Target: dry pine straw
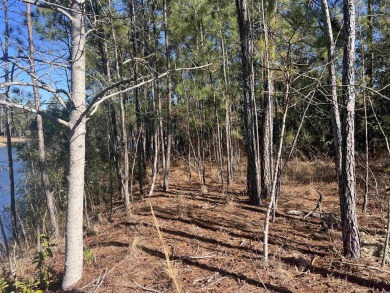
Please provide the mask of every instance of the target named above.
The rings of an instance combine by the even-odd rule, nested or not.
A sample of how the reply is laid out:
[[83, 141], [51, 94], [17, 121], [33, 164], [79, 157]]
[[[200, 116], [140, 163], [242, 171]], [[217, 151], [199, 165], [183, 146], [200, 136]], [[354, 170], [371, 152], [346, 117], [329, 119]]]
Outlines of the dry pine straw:
[[[298, 208], [306, 212], [312, 210], [316, 204], [318, 195], [314, 192], [308, 192], [308, 186], [284, 186], [275, 224], [271, 224], [270, 241], [270, 259], [267, 264], [261, 259], [262, 245], [261, 240], [265, 207], [256, 207], [249, 205], [246, 197], [242, 195], [243, 185], [232, 186], [233, 192], [221, 194], [219, 184], [209, 184], [206, 193], [200, 193], [200, 186], [181, 180], [182, 184], [174, 182], [169, 192], [163, 192], [157, 189], [151, 201], [173, 268], [168, 271], [162, 244], [157, 234], [148, 199], [134, 202], [131, 215], [127, 215], [120, 209], [116, 209], [112, 222], [100, 223], [95, 229], [97, 235], [85, 237], [85, 246], [92, 249], [96, 259], [86, 266], [83, 279], [79, 284], [80, 292], [177, 292], [172, 280], [172, 276], [177, 279], [182, 292], [287, 292], [361, 292], [390, 290], [387, 273], [368, 269], [363, 265], [379, 267], [378, 258], [371, 256], [360, 261], [361, 267], [341, 263], [341, 236], [339, 231], [323, 232], [318, 219], [309, 218], [305, 222], [299, 217], [287, 215], [287, 211]], [[324, 184], [316, 187], [324, 194], [323, 209], [327, 212], [336, 211], [338, 197], [333, 184]], [[363, 227], [380, 226], [380, 218], [367, 216], [359, 218]], [[57, 254], [55, 270], [60, 273], [62, 256]]]

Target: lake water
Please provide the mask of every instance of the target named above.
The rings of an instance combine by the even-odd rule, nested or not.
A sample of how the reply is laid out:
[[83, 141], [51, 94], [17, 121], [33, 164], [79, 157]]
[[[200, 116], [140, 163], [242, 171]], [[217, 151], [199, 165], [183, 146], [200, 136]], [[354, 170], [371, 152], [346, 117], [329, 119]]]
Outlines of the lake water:
[[[3, 221], [6, 227], [7, 233], [10, 237], [10, 226], [9, 215], [4, 212], [4, 208], [10, 207], [10, 185], [8, 169], [8, 164], [7, 147], [0, 147], [0, 213]], [[24, 165], [22, 160], [18, 160], [16, 149], [13, 149], [12, 152], [13, 153], [14, 167], [15, 187], [16, 195], [17, 197], [17, 192], [20, 187], [24, 184], [24, 180], [23, 171]]]

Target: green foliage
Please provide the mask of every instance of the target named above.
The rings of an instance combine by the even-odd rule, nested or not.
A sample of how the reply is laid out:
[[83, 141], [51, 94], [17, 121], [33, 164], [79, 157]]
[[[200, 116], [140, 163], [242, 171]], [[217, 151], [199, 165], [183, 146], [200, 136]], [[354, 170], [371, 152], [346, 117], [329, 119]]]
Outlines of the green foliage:
[[9, 285], [5, 279], [4, 278], [0, 278], [0, 293], [5, 293], [7, 288], [9, 287]]
[[84, 259], [87, 265], [89, 265], [93, 263], [94, 262], [96, 262], [96, 257], [92, 249], [90, 248], [86, 248], [84, 251]]
[[[36, 265], [35, 269], [38, 273], [38, 278], [30, 278], [26, 281], [14, 281], [13, 286], [17, 290], [11, 293], [43, 293], [49, 286], [51, 282], [50, 273], [51, 275], [50, 268], [48, 264], [48, 260], [53, 257], [51, 247], [54, 246], [50, 242], [50, 237], [44, 234], [39, 235], [41, 242], [41, 250], [33, 257], [32, 264]], [[0, 293], [5, 293], [9, 287], [8, 282], [4, 278], [0, 278]]]
[[31, 278], [26, 282], [16, 281], [14, 285], [18, 289], [17, 292], [18, 293], [43, 293], [44, 291], [40, 289], [39, 290], [40, 282], [39, 280], [35, 280]]
[[50, 244], [50, 239], [48, 235], [43, 234], [39, 235], [39, 236], [41, 240], [41, 249], [34, 257], [32, 263], [37, 265], [36, 266], [35, 270], [38, 271], [38, 281], [37, 279], [38, 285], [39, 285], [43, 288], [48, 288], [51, 282], [50, 273], [50, 267], [47, 262], [49, 261], [47, 260], [53, 257], [53, 256], [51, 248], [54, 245]]

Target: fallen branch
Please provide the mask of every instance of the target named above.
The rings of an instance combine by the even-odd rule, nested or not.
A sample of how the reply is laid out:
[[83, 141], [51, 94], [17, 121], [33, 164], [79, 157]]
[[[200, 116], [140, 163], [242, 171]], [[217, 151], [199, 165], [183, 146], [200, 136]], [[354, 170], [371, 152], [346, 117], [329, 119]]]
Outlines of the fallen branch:
[[287, 211], [287, 214], [290, 215], [301, 216], [305, 216], [306, 213], [298, 210], [290, 210], [292, 211]]
[[315, 190], [319, 195], [319, 199], [316, 206], [313, 210], [303, 217], [303, 219], [305, 219], [312, 214], [313, 214], [314, 211], [318, 209], [320, 213], [320, 218], [323, 212], [322, 207], [322, 203], [323, 197], [321, 193], [316, 189]]
[[361, 267], [377, 271], [385, 273], [390, 274], [390, 271], [381, 269], [376, 267], [366, 265], [362, 264], [351, 263], [349, 262], [336, 261], [332, 261], [331, 264], [333, 263], [337, 263], [341, 264], [354, 266], [359, 267]]

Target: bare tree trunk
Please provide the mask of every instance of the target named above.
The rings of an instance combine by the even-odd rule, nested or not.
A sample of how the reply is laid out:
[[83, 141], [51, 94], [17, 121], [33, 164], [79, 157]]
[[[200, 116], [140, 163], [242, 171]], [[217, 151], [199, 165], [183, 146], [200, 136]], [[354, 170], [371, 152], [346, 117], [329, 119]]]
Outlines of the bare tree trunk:
[[[121, 174], [121, 185], [122, 197], [124, 198], [126, 211], [129, 212], [130, 210], [129, 185], [129, 165], [128, 144], [128, 140], [126, 124], [126, 119], [125, 98], [122, 94], [119, 98], [120, 100], [121, 127], [122, 137], [123, 159], [123, 174]], [[115, 63], [118, 82], [122, 79], [122, 74], [121, 76], [122, 69], [119, 64], [120, 60], [119, 60], [117, 43], [116, 38], [116, 34], [111, 18], [111, 24], [112, 34], [114, 45]]]
[[[137, 145], [138, 153], [137, 164], [137, 168], [139, 188], [139, 191], [142, 197], [144, 193], [144, 188], [143, 184], [144, 178], [145, 162], [144, 139], [143, 126], [143, 122], [141, 112], [141, 106], [139, 94], [139, 90], [137, 87], [134, 91], [135, 102], [136, 112], [137, 137], [139, 137]], [[130, 1], [131, 23], [131, 42], [133, 46], [133, 55], [136, 56], [138, 51], [137, 45], [138, 41], [137, 39], [135, 26], [136, 26], [135, 1], [135, 0]], [[135, 82], [137, 79], [138, 66], [136, 60], [133, 63], [133, 78]]]
[[[368, 88], [373, 88], [373, 60], [374, 56], [373, 51], [373, 5], [372, 0], [368, 0], [367, 5], [367, 20], [368, 24], [367, 37], [367, 51], [361, 51], [364, 52], [363, 57], [363, 82], [367, 84]], [[365, 189], [363, 207], [364, 214], [367, 210], [368, 201], [369, 183], [369, 148], [368, 133], [367, 100], [367, 96], [371, 93], [366, 89], [364, 89], [363, 94], [364, 113], [365, 125], [365, 162], [366, 166], [365, 181]]]
[[227, 172], [226, 170], [227, 176], [227, 187], [228, 189], [229, 185], [233, 183], [233, 151], [231, 129], [231, 107], [230, 102], [227, 96], [226, 97], [226, 102], [225, 115], [226, 113], [225, 121], [226, 127], [225, 125], [226, 131], [226, 146], [227, 166], [226, 165]]
[[367, 36], [368, 52], [364, 53], [367, 58], [366, 65], [367, 87], [372, 88], [373, 86], [373, 76], [374, 74], [373, 69], [374, 51], [373, 53], [374, 38], [374, 34], [373, 15], [374, 11], [373, 10], [373, 0], [368, 0], [367, 3], [367, 21], [368, 25]]
[[85, 82], [85, 31], [84, 0], [72, 1], [71, 8], [71, 54], [71, 80], [72, 90], [71, 94], [72, 106], [69, 123], [71, 128], [69, 135], [70, 151], [70, 164], [68, 178], [68, 202], [66, 228], [65, 271], [62, 286], [64, 290], [70, 289], [81, 279], [83, 271], [83, 202], [84, 186], [85, 152], [86, 120], [82, 115], [84, 113], [86, 105]]
[[388, 210], [387, 221], [388, 221], [386, 237], [383, 252], [382, 261], [381, 265], [384, 266], [386, 263], [387, 256], [388, 254], [388, 250], [390, 239], [390, 196], [389, 194], [388, 203]]
[[[226, 168], [226, 177], [227, 189], [233, 181], [233, 151], [232, 147], [231, 126], [231, 115], [230, 117], [231, 108], [228, 91], [229, 84], [228, 77], [228, 59], [226, 49], [225, 41], [225, 37], [223, 29], [219, 30], [221, 40], [220, 42], [221, 46], [221, 50], [223, 63], [222, 62], [223, 68], [223, 77], [224, 81], [223, 86], [223, 93], [225, 104], [225, 125], [226, 147], [226, 157], [227, 161]], [[224, 23], [223, 16], [220, 11], [220, 7], [218, 4], [218, 10], [221, 23], [222, 23], [221, 27], [224, 28]]]
[[140, 135], [140, 131], [137, 136], [135, 147], [135, 149], [133, 161], [131, 169], [130, 190], [130, 194], [131, 200], [133, 203], [133, 184], [134, 172], [136, 161], [136, 159], [138, 154], [138, 150]]
[[9, 113], [10, 109], [9, 108], [5, 108], [6, 118], [6, 122], [5, 127], [6, 125], [7, 144], [8, 166], [9, 177], [10, 183], [10, 187], [11, 209], [11, 219], [12, 229], [14, 240], [18, 242], [19, 237], [18, 232], [17, 222], [16, 207], [15, 189], [14, 170], [13, 157], [12, 150], [11, 133], [10, 126], [11, 122]]
[[215, 97], [215, 93], [213, 94], [214, 102], [214, 108], [216, 121], [217, 133], [217, 155], [219, 174], [219, 178], [221, 182], [223, 193], [225, 190], [224, 180], [223, 167], [223, 154], [222, 149], [221, 134], [219, 117], [217, 109], [216, 99]]
[[256, 103], [254, 93], [254, 75], [251, 55], [252, 47], [252, 41], [250, 38], [250, 26], [248, 9], [247, 4], [247, 0], [236, 0], [237, 13], [241, 45], [241, 49], [242, 69], [244, 85], [244, 115], [245, 135], [247, 155], [247, 184], [248, 194], [252, 203], [253, 204], [257, 205], [261, 203], [260, 192], [261, 188], [260, 181], [260, 166], [258, 150], [259, 143], [258, 138], [257, 118]]
[[[153, 132], [154, 130], [152, 141], [153, 139], [153, 160], [152, 175], [152, 179], [148, 195], [149, 198], [153, 193], [158, 170], [158, 166], [159, 146], [159, 129], [156, 117], [154, 117], [153, 122]], [[156, 113], [155, 100], [154, 102], [153, 100], [153, 110], [156, 115]], [[155, 96], [154, 89], [153, 91], [153, 97]]]
[[161, 150], [161, 156], [163, 175], [163, 179], [162, 186], [165, 191], [166, 184], [165, 186], [165, 184], [168, 179], [166, 176], [165, 178], [166, 162], [165, 143], [164, 138], [164, 129], [162, 115], [162, 105], [161, 96], [159, 95], [157, 99], [158, 107], [158, 112], [157, 117], [158, 115], [158, 125], [159, 139]]
[[[152, 125], [151, 130], [153, 134], [152, 140], [153, 142], [153, 160], [152, 179], [148, 195], [149, 198], [153, 193], [154, 189], [158, 171], [159, 143], [159, 128], [161, 116], [159, 105], [161, 105], [161, 99], [156, 82], [152, 82], [152, 95], [151, 93], [152, 98]], [[152, 14], [152, 20], [154, 43], [154, 49], [155, 57], [158, 53], [158, 40], [156, 22], [155, 16], [156, 15]], [[157, 56], [155, 58], [153, 64], [156, 78], [157, 76]], [[155, 9], [156, 9], [154, 0], [152, 2], [152, 12], [154, 13]], [[156, 98], [158, 104], [156, 108]]]
[[267, 3], [267, 7], [264, 6], [264, 1], [261, 2], [262, 19], [263, 25], [265, 46], [264, 51], [264, 57], [265, 77], [264, 86], [265, 90], [263, 100], [263, 121], [262, 132], [261, 165], [261, 189], [262, 187], [261, 195], [263, 199], [269, 197], [272, 188], [273, 158], [273, 119], [272, 115], [273, 111], [274, 95], [274, 82], [271, 67], [274, 57], [274, 48], [272, 40], [269, 39], [271, 30], [274, 23], [274, 16], [276, 12], [276, 1], [270, 0]]
[[[49, 214], [52, 227], [54, 230], [54, 236], [57, 237], [60, 235], [60, 232], [56, 212], [54, 195], [51, 189], [50, 184], [47, 168], [45, 154], [45, 144], [44, 140], [43, 127], [42, 116], [38, 114], [36, 118], [37, 122], [38, 143], [39, 151], [39, 160], [41, 175], [41, 179], [46, 197], [47, 206]], [[31, 14], [31, 4], [26, 3], [26, 11], [28, 31], [29, 51], [30, 69], [31, 73], [35, 76], [36, 75], [35, 68], [35, 64], [34, 57], [35, 50], [33, 40], [33, 32]], [[32, 83], [34, 84], [33, 91], [35, 102], [35, 106], [38, 111], [41, 103], [38, 89], [35, 78]]]
[[[7, 142], [8, 168], [9, 167], [10, 192], [11, 210], [11, 220], [13, 236], [16, 242], [18, 240], [17, 217], [16, 211], [15, 190], [14, 174], [13, 159], [11, 139], [11, 126], [12, 120], [10, 111], [11, 111], [9, 107], [4, 107], [5, 113], [5, 123]], [[8, 58], [9, 50], [9, 32], [8, 5], [8, 1], [4, 0], [3, 2], [5, 34], [4, 47], [4, 67], [4, 78], [6, 83], [10, 82], [9, 73], [9, 62]], [[9, 92], [11, 87], [7, 86], [5, 88], [5, 97], [8, 102], [10, 101]]]
[[361, 253], [360, 248], [360, 243], [358, 225], [356, 213], [356, 194], [355, 190], [356, 186], [355, 169], [355, 126], [354, 122], [355, 110], [355, 89], [354, 87], [355, 77], [355, 7], [354, 0], [344, 0], [343, 10], [344, 16], [344, 44], [343, 67], [343, 98], [345, 107], [343, 112], [342, 127], [342, 164], [340, 190], [340, 206], [342, 226], [342, 231], [344, 255], [351, 258], [360, 258]]
[[6, 251], [7, 257], [9, 264], [9, 271], [11, 272], [13, 269], [11, 258], [9, 246], [7, 236], [5, 232], [5, 231], [2, 219], [0, 214], [0, 227], [2, 236], [4, 243], [4, 244]]
[[337, 81], [335, 61], [335, 46], [331, 22], [331, 18], [328, 5], [327, 0], [322, 0], [322, 7], [325, 18], [325, 25], [327, 41], [328, 59], [328, 65], [329, 77], [331, 92], [332, 118], [333, 134], [333, 138], [335, 150], [335, 158], [336, 172], [338, 180], [340, 180], [341, 170], [341, 158], [342, 156], [341, 151], [342, 139], [341, 128], [340, 113], [337, 94]]
[[285, 107], [282, 120], [282, 128], [280, 133], [279, 144], [276, 163], [275, 164], [273, 177], [272, 183], [272, 187], [270, 197], [270, 201], [267, 210], [264, 223], [264, 227], [263, 250], [263, 255], [265, 260], [268, 260], [268, 247], [269, 229], [270, 217], [271, 211], [276, 209], [276, 196], [277, 192], [276, 192], [278, 180], [280, 173], [282, 169], [280, 167], [282, 163], [282, 153], [284, 136], [287, 116], [289, 105], [289, 99], [290, 83], [289, 76], [287, 76], [287, 86], [285, 96]]
[[22, 220], [18, 211], [17, 212], [17, 217], [20, 224], [20, 226], [24, 240], [25, 240], [25, 244], [28, 250], [30, 247], [28, 236], [26, 232], [26, 230]]
[[[364, 214], [367, 210], [368, 201], [369, 185], [369, 150], [368, 131], [368, 127], [367, 106], [367, 101], [366, 92], [364, 89], [363, 96], [364, 117], [365, 125], [364, 123], [365, 133], [365, 183], [364, 198], [362, 210]], [[364, 73], [363, 75], [363, 80], [364, 78]]]
[[167, 0], [164, 0], [164, 19], [165, 35], [166, 57], [168, 75], [167, 76], [167, 84], [168, 88], [167, 101], [167, 111], [168, 109], [167, 118], [167, 128], [166, 133], [167, 139], [165, 160], [165, 164], [163, 172], [164, 174], [164, 190], [167, 191], [169, 190], [169, 174], [171, 157], [172, 139], [172, 89], [171, 74], [169, 73], [171, 69], [170, 52], [169, 34], [168, 17], [168, 11]]

